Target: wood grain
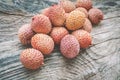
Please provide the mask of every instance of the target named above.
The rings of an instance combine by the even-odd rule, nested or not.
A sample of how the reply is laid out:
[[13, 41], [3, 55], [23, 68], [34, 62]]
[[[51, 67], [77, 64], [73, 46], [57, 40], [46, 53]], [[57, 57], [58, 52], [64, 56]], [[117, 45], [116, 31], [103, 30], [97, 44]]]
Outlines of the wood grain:
[[25, 23], [30, 23], [31, 21], [31, 16], [35, 14], [40, 13], [41, 9], [42, 9], [51, 5], [54, 3], [57, 3], [58, 0], [43, 0], [45, 1], [39, 0], [1, 0], [0, 3], [0, 80], [120, 80], [120, 1], [118, 0], [93, 0], [93, 5], [98, 8], [99, 8], [104, 12], [105, 16], [104, 20], [98, 25], [94, 25], [92, 32], [93, 40], [93, 45], [86, 49], [82, 50], [81, 51], [77, 58], [73, 59], [74, 60], [69, 60], [65, 58], [61, 55], [58, 47], [56, 47], [52, 54], [50, 56], [46, 56], [45, 59], [45, 65], [39, 69], [34, 71], [24, 68], [22, 64], [20, 63], [19, 58], [20, 52], [31, 46], [23, 46], [18, 39], [17, 32], [21, 25]]

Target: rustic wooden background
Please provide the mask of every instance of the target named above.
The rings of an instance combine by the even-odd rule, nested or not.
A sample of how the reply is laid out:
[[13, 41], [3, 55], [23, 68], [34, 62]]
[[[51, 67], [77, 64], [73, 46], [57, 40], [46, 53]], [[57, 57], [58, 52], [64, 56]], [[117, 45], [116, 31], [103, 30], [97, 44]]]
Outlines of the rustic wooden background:
[[[0, 0], [0, 80], [120, 80], [120, 0], [93, 0], [93, 3], [95, 7], [99, 8], [104, 12], [105, 16], [104, 20], [98, 25], [94, 27], [91, 34], [92, 34], [93, 38], [93, 45], [87, 49], [81, 51], [78, 57], [72, 60], [65, 59], [60, 53], [59, 49], [56, 47], [52, 54], [49, 56], [45, 57], [45, 65], [39, 69], [34, 71], [26, 69], [21, 64], [19, 60], [19, 56], [21, 51], [25, 49], [30, 46], [23, 46], [18, 39], [17, 32], [21, 25], [25, 23], [29, 23], [31, 20], [31, 16], [40, 12], [40, 10], [53, 4], [53, 3], [57, 3], [58, 0]], [[71, 0], [74, 1], [76, 0]]]

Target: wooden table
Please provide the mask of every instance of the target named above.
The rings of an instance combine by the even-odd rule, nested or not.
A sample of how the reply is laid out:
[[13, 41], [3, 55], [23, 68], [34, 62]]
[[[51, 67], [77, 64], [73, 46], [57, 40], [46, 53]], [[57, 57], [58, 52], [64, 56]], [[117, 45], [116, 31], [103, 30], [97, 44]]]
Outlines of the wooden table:
[[72, 60], [65, 59], [60, 53], [59, 49], [57, 47], [50, 56], [45, 57], [45, 65], [39, 69], [34, 71], [24, 68], [19, 59], [20, 52], [30, 46], [23, 46], [18, 39], [17, 32], [21, 25], [25, 23], [29, 23], [31, 20], [31, 16], [40, 12], [40, 10], [52, 4], [57, 2], [59, 0], [0, 0], [0, 80], [120, 80], [120, 0], [93, 0], [93, 5], [98, 8], [99, 8], [104, 12], [105, 16], [104, 20], [98, 25], [93, 27], [92, 33], [91, 33], [93, 37], [93, 45], [85, 50], [81, 50], [81, 51], [77, 58], [76, 58]]

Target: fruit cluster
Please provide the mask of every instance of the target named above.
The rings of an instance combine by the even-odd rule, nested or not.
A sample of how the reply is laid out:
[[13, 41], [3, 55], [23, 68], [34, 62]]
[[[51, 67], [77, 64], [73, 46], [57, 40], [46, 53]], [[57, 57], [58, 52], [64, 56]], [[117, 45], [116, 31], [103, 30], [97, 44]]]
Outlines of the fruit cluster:
[[23, 45], [26, 45], [31, 44], [33, 48], [25, 49], [20, 55], [20, 60], [25, 67], [29, 69], [37, 69], [44, 64], [44, 56], [42, 55], [50, 55], [54, 49], [55, 45], [59, 45], [60, 47], [60, 51], [64, 57], [71, 59], [76, 57], [79, 53], [80, 52], [80, 48], [85, 48], [89, 47], [92, 43], [92, 38], [90, 34], [90, 33], [92, 29], [92, 24], [98, 24], [103, 19], [103, 15], [102, 11], [92, 6], [92, 1], [90, 0], [77, 0], [76, 3], [74, 3], [68, 0], [60, 0], [60, 2], [45, 9], [39, 14], [33, 16], [30, 24], [26, 24], [21, 27], [18, 32], [18, 35], [20, 40]]

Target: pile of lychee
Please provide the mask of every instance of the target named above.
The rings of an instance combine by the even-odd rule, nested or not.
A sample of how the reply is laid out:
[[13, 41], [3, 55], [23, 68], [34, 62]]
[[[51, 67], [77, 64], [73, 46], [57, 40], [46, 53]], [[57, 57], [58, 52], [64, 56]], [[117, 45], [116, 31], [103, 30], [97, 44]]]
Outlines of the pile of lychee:
[[80, 48], [82, 48], [84, 49], [89, 47], [92, 43], [92, 37], [90, 33], [92, 29], [92, 24], [98, 24], [103, 18], [103, 14], [101, 10], [93, 7], [92, 5], [92, 1], [90, 0], [77, 0], [76, 3], [74, 3], [68, 0], [59, 0], [61, 1], [57, 4], [55, 4], [45, 9], [39, 14], [33, 16], [30, 23], [29, 24], [25, 24], [19, 29], [18, 34], [20, 41], [23, 45], [27, 45], [31, 44], [33, 48], [29, 48], [24, 50], [20, 55], [20, 60], [21, 62], [24, 66], [25, 67], [29, 69], [37, 69], [43, 65], [44, 63], [44, 56], [49, 55], [51, 54], [54, 49], [55, 45], [60, 46], [60, 51], [63, 56], [69, 59], [72, 59], [76, 57], [80, 52]]

